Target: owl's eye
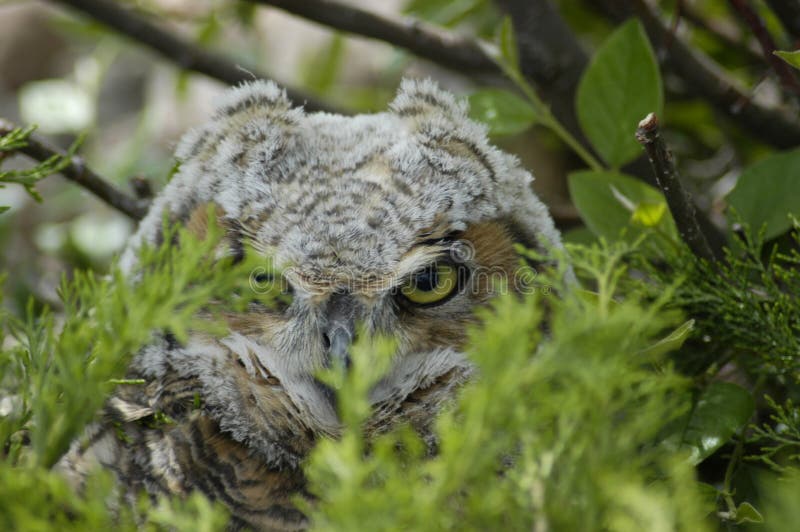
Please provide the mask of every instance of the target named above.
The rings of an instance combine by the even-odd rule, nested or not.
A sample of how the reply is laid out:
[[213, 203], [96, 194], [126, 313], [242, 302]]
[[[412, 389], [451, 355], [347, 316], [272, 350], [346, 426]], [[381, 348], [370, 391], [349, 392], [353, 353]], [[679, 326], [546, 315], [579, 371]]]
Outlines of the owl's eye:
[[465, 277], [465, 268], [451, 263], [435, 263], [416, 273], [400, 287], [399, 292], [406, 300], [418, 306], [430, 306], [443, 303], [458, 292], [462, 285]]

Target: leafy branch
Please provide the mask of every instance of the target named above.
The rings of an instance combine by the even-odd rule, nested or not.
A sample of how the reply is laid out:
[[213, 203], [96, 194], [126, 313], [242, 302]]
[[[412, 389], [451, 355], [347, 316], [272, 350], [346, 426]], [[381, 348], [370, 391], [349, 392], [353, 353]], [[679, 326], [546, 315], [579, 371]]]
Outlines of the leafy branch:
[[791, 399], [787, 400], [785, 404], [779, 404], [772, 398], [767, 395], [766, 400], [768, 405], [773, 412], [770, 416], [772, 422], [753, 427], [753, 434], [748, 442], [760, 446], [760, 454], [748, 456], [748, 460], [761, 462], [780, 474], [789, 475], [800, 463], [800, 415], [797, 407]]
[[16, 153], [20, 153], [40, 162], [32, 168], [23, 170], [0, 171], [0, 182], [21, 184], [38, 201], [42, 200], [35, 188], [36, 183], [47, 176], [58, 173], [89, 191], [113, 207], [136, 220], [143, 218], [149, 206], [149, 201], [129, 196], [87, 167], [82, 158], [76, 154], [83, 137], [78, 138], [66, 152], [59, 149], [33, 134], [35, 126], [20, 128], [0, 118], [0, 155], [6, 156]]
[[[70, 160], [75, 154], [82, 143], [84, 137], [78, 137], [64, 154], [55, 153], [31, 168], [20, 170], [0, 171], [0, 183], [12, 183], [22, 185], [29, 194], [37, 201], [42, 201], [42, 197], [35, 188], [37, 182], [55, 173], [59, 173], [70, 164]], [[29, 126], [25, 128], [15, 128], [0, 138], [0, 160], [10, 155], [16, 151], [22, 151], [30, 146], [30, 137], [37, 126]], [[2, 121], [0, 121], [0, 130], [2, 130]]]

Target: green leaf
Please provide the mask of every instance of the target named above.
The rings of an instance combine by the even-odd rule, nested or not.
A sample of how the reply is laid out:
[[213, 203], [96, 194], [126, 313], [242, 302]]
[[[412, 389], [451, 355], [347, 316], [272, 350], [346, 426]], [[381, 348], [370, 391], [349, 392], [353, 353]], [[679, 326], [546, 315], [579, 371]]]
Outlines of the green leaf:
[[782, 59], [787, 63], [796, 69], [800, 69], [800, 50], [791, 51], [782, 51], [776, 50], [772, 52]]
[[519, 61], [518, 50], [511, 17], [505, 16], [500, 27], [498, 39], [500, 48], [501, 60], [515, 72], [519, 72]]
[[483, 4], [482, 0], [413, 0], [404, 6], [404, 13], [426, 21], [449, 27], [459, 22], [471, 13], [475, 12]]
[[239, 23], [246, 28], [250, 29], [252, 28], [256, 13], [256, 5], [243, 1], [239, 1], [234, 6], [234, 14]]
[[741, 524], [746, 522], [763, 523], [764, 519], [760, 512], [750, 503], [744, 502], [737, 507], [736, 511], [735, 520], [736, 524]]
[[649, 356], [660, 357], [669, 352], [679, 349], [688, 337], [694, 328], [695, 320], [691, 319], [681, 325], [664, 338], [643, 350], [641, 354]]
[[[643, 232], [641, 221], [646, 218], [650, 221], [654, 221], [656, 211], [663, 210], [662, 214], [656, 224], [659, 229], [670, 235], [675, 235], [674, 223], [671, 216], [667, 210], [664, 198], [658, 190], [632, 177], [613, 171], [600, 172], [590, 171], [581, 171], [569, 174], [568, 181], [571, 198], [587, 226], [597, 235], [610, 240], [620, 240], [624, 229], [626, 240], [634, 238]], [[644, 229], [656, 227], [648, 224]]]
[[664, 201], [658, 202], [642, 201], [637, 205], [631, 217], [632, 222], [643, 227], [656, 227], [661, 221], [667, 211], [667, 206]]
[[523, 132], [536, 122], [536, 112], [526, 101], [511, 92], [501, 89], [485, 89], [474, 92], [469, 96], [470, 110], [471, 117], [488, 125], [491, 135], [510, 135]]
[[617, 168], [637, 157], [641, 152], [641, 148], [635, 138], [635, 132], [639, 121], [652, 111], [661, 117], [663, 105], [663, 92], [660, 74], [653, 51], [641, 25], [637, 20], [631, 20], [621, 26], [611, 35], [597, 52], [580, 81], [576, 98], [576, 108], [580, 124], [595, 149], [612, 167]]
[[335, 33], [331, 38], [323, 53], [317, 53], [310, 57], [304, 67], [303, 77], [305, 85], [320, 94], [326, 94], [332, 89], [339, 75], [343, 62], [346, 42], [341, 33]]
[[714, 382], [702, 393], [689, 416], [688, 421], [683, 432], [681, 446], [690, 450], [691, 454], [690, 460], [695, 464], [699, 463], [712, 454], [720, 447], [730, 440], [734, 433], [747, 423], [754, 411], [754, 401], [750, 392], [735, 384], [724, 382]]
[[712, 485], [704, 482], [697, 481], [696, 485], [699, 498], [703, 501], [702, 506], [703, 508], [707, 509], [707, 515], [715, 512], [717, 508], [717, 500], [720, 494], [720, 491]]
[[729, 205], [735, 209], [743, 222], [748, 224], [753, 232], [757, 232], [765, 225], [765, 238], [770, 239], [787, 231], [793, 225], [789, 215], [800, 216], [800, 148], [792, 151], [773, 154], [745, 169], [742, 173], [735, 187], [728, 196]]
[[198, 30], [196, 39], [199, 44], [204, 45], [208, 45], [214, 42], [220, 36], [221, 25], [216, 14], [212, 10], [201, 23]]
[[580, 226], [568, 230], [563, 233], [562, 238], [565, 243], [576, 244], [587, 246], [597, 243], [597, 237], [591, 230], [584, 226]]

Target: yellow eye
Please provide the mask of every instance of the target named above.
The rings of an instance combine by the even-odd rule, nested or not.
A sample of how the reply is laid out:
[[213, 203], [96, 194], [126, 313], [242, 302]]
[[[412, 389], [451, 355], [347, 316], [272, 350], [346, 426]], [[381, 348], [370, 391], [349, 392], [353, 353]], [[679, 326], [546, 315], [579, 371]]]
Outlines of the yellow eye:
[[400, 288], [400, 292], [407, 300], [418, 305], [429, 305], [441, 302], [456, 291], [459, 287], [459, 271], [456, 266], [449, 264], [434, 264], [416, 273]]

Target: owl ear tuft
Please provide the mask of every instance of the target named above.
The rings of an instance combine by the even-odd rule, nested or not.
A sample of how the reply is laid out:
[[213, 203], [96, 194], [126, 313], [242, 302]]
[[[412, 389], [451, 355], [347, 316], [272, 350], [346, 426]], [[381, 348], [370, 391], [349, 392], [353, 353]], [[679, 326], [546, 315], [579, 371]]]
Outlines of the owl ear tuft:
[[458, 100], [450, 93], [439, 88], [438, 84], [429, 79], [416, 80], [412, 79], [404, 79], [401, 84], [396, 97], [389, 106], [392, 111], [399, 116], [415, 119], [434, 118], [443, 118], [453, 122], [460, 122], [467, 119], [467, 103]]
[[266, 112], [274, 116], [284, 113], [290, 110], [292, 106], [286, 94], [285, 90], [281, 88], [273, 81], [256, 80], [249, 82], [245, 82], [225, 93], [219, 102], [215, 116], [217, 118], [231, 117], [245, 110], [260, 112]]
[[301, 120], [304, 113], [303, 109], [293, 107], [284, 90], [272, 81], [257, 80], [243, 83], [236, 87], [225, 92], [218, 101], [216, 112], [212, 119], [202, 126], [192, 129], [183, 136], [176, 150], [176, 156], [179, 161], [185, 161], [196, 158], [209, 158], [222, 151], [227, 153], [233, 159], [242, 152], [241, 145], [259, 143], [263, 145], [266, 137], [279, 137], [290, 130]]

